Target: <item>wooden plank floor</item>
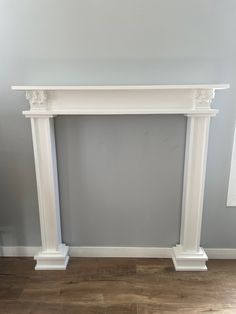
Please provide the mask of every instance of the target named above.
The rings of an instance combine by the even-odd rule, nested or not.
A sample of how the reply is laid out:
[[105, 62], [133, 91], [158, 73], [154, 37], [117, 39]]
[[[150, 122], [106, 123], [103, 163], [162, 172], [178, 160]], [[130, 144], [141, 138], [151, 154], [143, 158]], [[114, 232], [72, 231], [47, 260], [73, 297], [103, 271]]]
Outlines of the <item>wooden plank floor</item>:
[[143, 314], [166, 313], [232, 313], [236, 314], [236, 260], [213, 260], [208, 262], [209, 272], [175, 272], [170, 259], [132, 259], [110, 258], [71, 258], [67, 271], [33, 271], [34, 263], [32, 258], [2, 258], [0, 260], [0, 313], [9, 314], [50, 313], [63, 314], [61, 313], [104, 314]]

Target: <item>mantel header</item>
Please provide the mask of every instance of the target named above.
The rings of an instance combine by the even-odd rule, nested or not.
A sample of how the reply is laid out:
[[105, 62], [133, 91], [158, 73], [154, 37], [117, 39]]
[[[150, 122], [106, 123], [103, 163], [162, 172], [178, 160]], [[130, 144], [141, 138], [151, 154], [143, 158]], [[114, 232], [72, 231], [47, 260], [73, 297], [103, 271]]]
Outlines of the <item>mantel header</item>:
[[93, 86], [13, 86], [12, 89], [26, 92], [26, 97], [30, 105], [30, 110], [22, 112], [29, 117], [40, 117], [60, 115], [101, 114], [179, 114], [204, 116], [208, 115], [212, 116], [216, 114], [217, 110], [211, 108], [211, 103], [214, 98], [216, 89], [217, 90], [230, 88], [228, 84], [206, 84], [204, 85], [115, 85]]

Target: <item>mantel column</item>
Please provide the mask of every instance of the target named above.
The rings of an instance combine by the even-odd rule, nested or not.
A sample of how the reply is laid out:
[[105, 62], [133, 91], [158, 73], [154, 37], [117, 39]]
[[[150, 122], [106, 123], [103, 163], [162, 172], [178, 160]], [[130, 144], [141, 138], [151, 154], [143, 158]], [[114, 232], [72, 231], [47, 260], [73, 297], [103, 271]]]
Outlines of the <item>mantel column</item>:
[[54, 122], [53, 115], [48, 114], [40, 115], [38, 113], [45, 109], [46, 103], [46, 94], [42, 91], [37, 92], [33, 91], [31, 92], [27, 92], [27, 99], [29, 99], [32, 111], [32, 114], [26, 116], [31, 118], [32, 133], [34, 153], [38, 196], [40, 222], [42, 245], [42, 251], [40, 252], [34, 257], [37, 262], [35, 269], [40, 270], [51, 270], [66, 269], [69, 258], [68, 253], [68, 247], [62, 244], [61, 235], [60, 208], [59, 201], [58, 182], [57, 165], [54, 130]]
[[[206, 262], [208, 258], [204, 250], [200, 246], [204, 191], [208, 143], [210, 121], [211, 117], [216, 115], [216, 111], [214, 112], [206, 111], [206, 114], [199, 114], [195, 113], [186, 115], [188, 119], [187, 124], [185, 158], [184, 180], [183, 185], [182, 208], [182, 215], [180, 235], [180, 244], [173, 248], [173, 261], [176, 270], [183, 271], [202, 271], [207, 270]], [[214, 90], [198, 91], [195, 99], [196, 107], [201, 108], [210, 109], [211, 102], [214, 97]]]

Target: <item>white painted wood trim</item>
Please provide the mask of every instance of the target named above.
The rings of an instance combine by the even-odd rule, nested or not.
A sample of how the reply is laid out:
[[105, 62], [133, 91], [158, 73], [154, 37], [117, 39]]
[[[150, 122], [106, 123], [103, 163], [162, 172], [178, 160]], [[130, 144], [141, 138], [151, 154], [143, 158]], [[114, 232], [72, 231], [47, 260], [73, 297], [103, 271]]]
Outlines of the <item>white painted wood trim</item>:
[[229, 182], [228, 191], [227, 202], [227, 206], [236, 206], [236, 124], [235, 127], [234, 138], [233, 147], [231, 161], [231, 165]]
[[[217, 85], [209, 84], [207, 85], [159, 85], [125, 86], [13, 86], [12, 89], [26, 91], [26, 97], [30, 105], [30, 110], [23, 112], [26, 117], [31, 117], [36, 170], [42, 242], [42, 251], [34, 257], [37, 261], [36, 269], [65, 269], [68, 261], [68, 247], [61, 243], [61, 236], [58, 189], [56, 154], [54, 139], [53, 117], [56, 115], [101, 114], [185, 114], [188, 118], [187, 139], [185, 163], [184, 185], [180, 244], [174, 247], [172, 251], [172, 257], [176, 270], [206, 270], [207, 255], [200, 246], [200, 240], [205, 174], [210, 117], [215, 116], [218, 111], [211, 108], [211, 104], [216, 90], [230, 88], [227, 84]], [[141, 249], [123, 249], [123, 254], [142, 254]], [[149, 247], [149, 254], [155, 254]], [[115, 251], [120, 250], [115, 247]]]
[[95, 108], [81, 108], [77, 109], [55, 110], [51, 110], [36, 112], [38, 111], [31, 110], [23, 111], [24, 116], [28, 118], [37, 118], [45, 116], [46, 117], [53, 117], [59, 115], [151, 115], [157, 114], [161, 115], [180, 114], [182, 115], [205, 116], [215, 117], [218, 112], [217, 109], [200, 110], [196, 110], [176, 109], [177, 110], [172, 109], [146, 108], [141, 109], [125, 108], [120, 109], [112, 108], [98, 108], [100, 109]]
[[205, 250], [207, 254], [209, 259], [236, 259], [236, 249], [234, 248], [207, 248], [209, 249], [205, 249]]
[[180, 244], [174, 247], [172, 256], [176, 271], [203, 271], [207, 270], [206, 264], [207, 256], [204, 250], [200, 246], [200, 240], [202, 220], [203, 202], [205, 178], [206, 166], [206, 162], [208, 143], [210, 117], [206, 116], [189, 116], [188, 119], [186, 137], [185, 160], [182, 205], [182, 213], [180, 237]]
[[60, 90], [67, 90], [71, 91], [80, 90], [149, 90], [172, 89], [170, 90], [177, 89], [226, 89], [230, 87], [230, 85], [228, 84], [193, 84], [191, 85], [105, 85], [95, 86], [97, 85], [91, 86], [37, 86], [12, 86], [12, 90], [19, 90], [23, 91], [32, 90], [49, 90], [53, 91]]
[[25, 116], [32, 117], [63, 115], [104, 114], [110, 115], [115, 114], [177, 114], [206, 115], [213, 116], [218, 112], [211, 108], [211, 103], [214, 98], [216, 90], [228, 88], [226, 83], [221, 85], [174, 85], [130, 86], [13, 86], [13, 90], [21, 90], [26, 91], [26, 97], [30, 104], [30, 110], [24, 111]]
[[39, 246], [1, 246], [0, 249], [0, 257], [32, 257], [38, 253], [42, 248]]
[[[172, 254], [172, 248], [168, 247], [103, 247], [81, 246], [73, 246], [69, 248], [69, 255], [72, 257], [109, 257], [140, 258], [171, 258]], [[32, 257], [41, 250], [41, 247], [35, 246], [31, 247], [27, 246], [2, 246], [0, 249], [0, 257]], [[205, 251], [207, 254], [209, 259], [236, 259], [236, 249], [232, 248], [206, 248]]]
[[80, 246], [82, 247], [70, 247], [70, 256], [77, 257], [77, 256], [82, 257], [118, 257], [143, 258], [141, 257], [148, 258], [170, 258], [171, 256], [171, 248], [161, 247], [86, 247]]
[[58, 184], [57, 165], [54, 130], [54, 120], [50, 117], [42, 117], [38, 118], [31, 118], [32, 133], [35, 163], [36, 179], [37, 183], [39, 210], [40, 224], [42, 244], [42, 251], [35, 255], [35, 258], [37, 262], [35, 269], [65, 269], [69, 259], [68, 252], [68, 247], [63, 244], [62, 245], [61, 234], [60, 210]]

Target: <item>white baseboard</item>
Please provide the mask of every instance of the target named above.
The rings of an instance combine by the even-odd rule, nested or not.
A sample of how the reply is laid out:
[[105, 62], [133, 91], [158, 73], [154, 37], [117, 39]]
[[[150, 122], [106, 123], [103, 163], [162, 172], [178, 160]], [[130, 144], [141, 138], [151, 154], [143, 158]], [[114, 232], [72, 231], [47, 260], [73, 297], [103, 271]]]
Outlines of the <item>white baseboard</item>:
[[[113, 257], [148, 258], [171, 258], [172, 254], [172, 248], [162, 247], [93, 247], [73, 246], [69, 248], [69, 255], [72, 257]], [[0, 256], [11, 257], [20, 257], [25, 256], [31, 257], [37, 254], [41, 249], [41, 247], [18, 246], [12, 247], [4, 246], [0, 248]], [[209, 259], [236, 259], [236, 249], [228, 248], [207, 248], [209, 249], [204, 249], [207, 254]]]
[[171, 248], [153, 247], [70, 247], [70, 251], [69, 252], [71, 257], [128, 257], [133, 258], [137, 257], [144, 258], [170, 258], [171, 256]]
[[236, 259], [236, 249], [232, 248], [207, 248], [209, 249], [205, 249], [205, 251], [209, 259]]
[[40, 251], [41, 247], [21, 246], [13, 246], [15, 247], [9, 246], [1, 246], [0, 249], [0, 256], [9, 257], [31, 257], [35, 255]]

